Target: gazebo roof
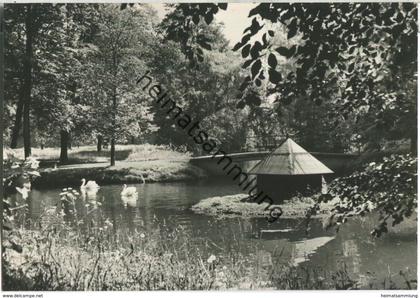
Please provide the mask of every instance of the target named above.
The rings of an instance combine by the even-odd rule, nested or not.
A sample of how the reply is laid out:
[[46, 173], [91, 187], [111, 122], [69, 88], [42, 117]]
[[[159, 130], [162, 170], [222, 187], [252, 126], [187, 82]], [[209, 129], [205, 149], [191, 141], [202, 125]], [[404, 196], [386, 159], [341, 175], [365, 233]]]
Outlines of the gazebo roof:
[[301, 175], [324, 174], [330, 174], [334, 172], [299, 145], [289, 138], [287, 138], [280, 146], [257, 164], [248, 172], [249, 174], [282, 175]]

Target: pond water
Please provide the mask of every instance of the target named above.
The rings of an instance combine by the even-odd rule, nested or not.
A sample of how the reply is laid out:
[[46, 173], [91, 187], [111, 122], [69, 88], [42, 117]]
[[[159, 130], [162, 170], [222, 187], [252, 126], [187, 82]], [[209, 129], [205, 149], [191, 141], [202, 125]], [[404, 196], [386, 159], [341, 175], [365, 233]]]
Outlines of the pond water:
[[[172, 226], [182, 225], [192, 242], [203, 243], [203, 252], [216, 255], [239, 245], [244, 253], [257, 255], [265, 266], [271, 266], [278, 263], [288, 263], [298, 266], [312, 266], [334, 271], [342, 269], [344, 264], [351, 275], [362, 283], [372, 276], [376, 277], [379, 282], [391, 274], [398, 288], [404, 286], [404, 280], [398, 274], [399, 270], [408, 271], [411, 277], [415, 277], [417, 270], [417, 240], [415, 223], [409, 228], [404, 227], [401, 231], [389, 233], [379, 239], [371, 238], [370, 232], [375, 222], [375, 216], [351, 220], [341, 227], [339, 232], [323, 230], [321, 221], [313, 219], [310, 225], [310, 230], [306, 232], [306, 227], [297, 219], [281, 219], [273, 223], [268, 223], [266, 219], [217, 218], [193, 213], [190, 209], [192, 205], [208, 197], [234, 194], [238, 193], [238, 187], [219, 180], [189, 182], [141, 184], [135, 185], [139, 193], [139, 201], [123, 203], [120, 194], [122, 185], [110, 185], [101, 187], [95, 198], [89, 197], [85, 199], [101, 201], [101, 214], [112, 222], [117, 232], [121, 230], [132, 231], [138, 229], [146, 232], [154, 229], [157, 222]], [[30, 218], [37, 219], [43, 207], [58, 204], [60, 189], [34, 190], [30, 194]], [[203, 240], [208, 240], [206, 245]]]

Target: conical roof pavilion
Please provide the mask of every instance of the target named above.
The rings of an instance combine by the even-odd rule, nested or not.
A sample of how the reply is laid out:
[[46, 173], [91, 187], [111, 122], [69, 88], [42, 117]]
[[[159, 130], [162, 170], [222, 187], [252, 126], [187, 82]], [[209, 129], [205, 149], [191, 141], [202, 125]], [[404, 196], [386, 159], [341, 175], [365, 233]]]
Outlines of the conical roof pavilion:
[[248, 172], [249, 174], [264, 175], [305, 175], [328, 174], [334, 173], [330, 169], [299, 145], [289, 138], [287, 138], [281, 145], [256, 165]]

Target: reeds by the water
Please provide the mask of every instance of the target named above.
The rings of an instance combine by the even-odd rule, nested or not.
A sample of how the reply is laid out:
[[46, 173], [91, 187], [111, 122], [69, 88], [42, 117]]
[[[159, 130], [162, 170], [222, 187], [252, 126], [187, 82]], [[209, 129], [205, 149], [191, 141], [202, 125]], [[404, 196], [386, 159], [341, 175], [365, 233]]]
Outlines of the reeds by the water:
[[79, 218], [75, 209], [67, 208], [67, 212], [73, 213], [72, 220], [68, 221], [68, 214], [50, 207], [43, 214], [39, 222], [40, 230], [32, 230], [21, 227], [13, 232], [23, 247], [22, 254], [8, 248], [3, 255], [3, 285], [6, 290], [186, 290], [195, 289], [199, 290], [260, 287], [259, 278], [247, 273], [249, 264], [236, 260], [247, 259], [236, 254], [235, 259], [228, 256], [222, 256], [205, 253], [196, 245], [190, 242], [181, 226], [170, 231], [159, 229], [153, 232], [135, 231], [128, 233], [115, 233], [112, 224], [106, 221], [83, 223], [83, 219]]
[[[356, 289], [361, 287], [360, 283], [352, 278], [345, 267], [335, 272], [329, 272], [322, 269], [306, 268], [302, 266], [296, 267], [286, 264], [273, 264], [270, 269], [261, 270], [264, 265], [260, 263], [260, 258], [242, 254], [239, 247], [223, 253], [219, 251], [203, 250], [201, 245], [194, 244], [182, 226], [169, 228], [154, 222], [156, 229], [138, 230], [127, 232], [116, 230], [114, 226], [100, 214], [88, 218], [77, 213], [70, 196], [62, 201], [62, 206], [45, 208], [38, 221], [29, 225], [23, 224], [11, 234], [22, 247], [22, 253], [9, 249], [4, 250], [2, 258], [3, 290], [196, 290], [227, 289]], [[390, 280], [382, 284], [369, 285], [368, 288], [392, 288], [394, 283]], [[93, 204], [86, 204], [86, 215], [101, 211]], [[408, 279], [407, 288], [415, 288], [416, 284]], [[234, 240], [232, 245], [239, 245]]]

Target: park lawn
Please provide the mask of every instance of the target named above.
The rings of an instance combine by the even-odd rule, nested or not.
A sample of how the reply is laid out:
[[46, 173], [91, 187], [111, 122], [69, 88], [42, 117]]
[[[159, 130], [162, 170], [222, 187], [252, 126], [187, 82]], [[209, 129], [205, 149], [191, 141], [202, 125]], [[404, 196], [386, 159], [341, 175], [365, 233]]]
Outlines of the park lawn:
[[[164, 145], [138, 144], [140, 145], [116, 145], [116, 161], [134, 161], [157, 160], [181, 160], [190, 158], [190, 153], [180, 151], [172, 146]], [[73, 147], [67, 151], [69, 160], [67, 164], [94, 163], [105, 163], [110, 161], [110, 148], [104, 149], [99, 153], [95, 145], [89, 145], [85, 146]], [[31, 149], [33, 157], [41, 161], [54, 161], [59, 162], [60, 152], [60, 148], [56, 147], [49, 147], [44, 149], [36, 148]], [[6, 148], [3, 153], [3, 157], [7, 159], [7, 154], [11, 153], [19, 159], [24, 159], [24, 153], [23, 148], [13, 149]]]
[[135, 183], [142, 182], [143, 178], [147, 182], [167, 182], [188, 180], [205, 177], [205, 172], [189, 163], [189, 159], [176, 160], [162, 159], [157, 160], [129, 161], [117, 162], [115, 166], [104, 168], [103, 172], [106, 178], [110, 179], [109, 183], [120, 183], [124, 182]]
[[[79, 185], [82, 178], [95, 181], [100, 184], [127, 183], [142, 183], [143, 179], [147, 182], [168, 182], [188, 180], [205, 177], [205, 175], [203, 171], [189, 163], [190, 153], [178, 151], [171, 146], [164, 145], [159, 145], [142, 144], [140, 145], [116, 145], [116, 165], [111, 167], [109, 161], [109, 148], [97, 153], [96, 146], [82, 146], [69, 149], [69, 163], [65, 165], [60, 165], [59, 160], [60, 148], [32, 148], [32, 156], [41, 161], [40, 177], [35, 180], [34, 184], [38, 186], [46, 186], [50, 185], [61, 186]], [[7, 158], [7, 154], [12, 154], [19, 158], [23, 159], [23, 149], [8, 149], [4, 150], [4, 158]]]
[[133, 161], [117, 161], [115, 166], [109, 166], [109, 163], [95, 163], [68, 165], [60, 166], [55, 169], [54, 168], [40, 169], [41, 176], [34, 181], [35, 186], [47, 187], [51, 185], [60, 186], [75, 186], [79, 185], [82, 178], [89, 180], [94, 180], [100, 184], [142, 183], [144, 178], [144, 182], [169, 182], [190, 180], [205, 177], [204, 171], [192, 165], [187, 158], [182, 160], [155, 160]]

